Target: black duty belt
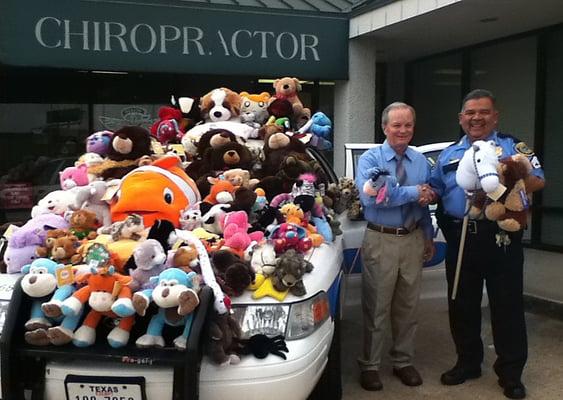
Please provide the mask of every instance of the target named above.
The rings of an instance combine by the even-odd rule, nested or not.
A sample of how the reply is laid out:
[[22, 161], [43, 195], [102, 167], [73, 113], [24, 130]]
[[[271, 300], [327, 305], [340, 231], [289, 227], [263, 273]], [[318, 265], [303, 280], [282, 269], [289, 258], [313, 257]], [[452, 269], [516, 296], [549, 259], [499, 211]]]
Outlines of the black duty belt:
[[[480, 231], [490, 232], [498, 230], [498, 225], [495, 221], [491, 221], [486, 219], [481, 219], [477, 220], [473, 219], [468, 219], [467, 232], [471, 234], [476, 234]], [[459, 219], [446, 216], [446, 222], [451, 225], [457, 227], [461, 228], [463, 223], [463, 219]]]
[[398, 236], [403, 236], [409, 234], [411, 231], [403, 227], [392, 227], [376, 224], [369, 222], [368, 221], [367, 227], [368, 229], [382, 233], [391, 234]]

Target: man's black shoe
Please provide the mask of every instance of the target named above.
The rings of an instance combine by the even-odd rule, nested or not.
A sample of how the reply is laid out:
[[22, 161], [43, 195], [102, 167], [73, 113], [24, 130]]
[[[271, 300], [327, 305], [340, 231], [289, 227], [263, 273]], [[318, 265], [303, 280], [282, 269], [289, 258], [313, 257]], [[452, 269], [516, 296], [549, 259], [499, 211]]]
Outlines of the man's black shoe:
[[370, 391], [377, 391], [382, 390], [383, 386], [381, 381], [377, 370], [367, 370], [361, 372], [360, 383], [363, 389]]
[[456, 365], [451, 369], [442, 374], [440, 379], [442, 384], [447, 385], [458, 385], [464, 383], [466, 380], [479, 378], [481, 375], [481, 368], [476, 368], [470, 369], [460, 366]]
[[524, 399], [526, 396], [526, 390], [524, 385], [519, 381], [509, 381], [505, 382], [500, 378], [497, 383], [504, 389], [503, 393], [507, 398], [514, 399]]
[[401, 381], [404, 385], [411, 386], [417, 386], [422, 385], [423, 381], [420, 375], [416, 369], [412, 366], [407, 366], [402, 368], [393, 368], [393, 375], [397, 376]]

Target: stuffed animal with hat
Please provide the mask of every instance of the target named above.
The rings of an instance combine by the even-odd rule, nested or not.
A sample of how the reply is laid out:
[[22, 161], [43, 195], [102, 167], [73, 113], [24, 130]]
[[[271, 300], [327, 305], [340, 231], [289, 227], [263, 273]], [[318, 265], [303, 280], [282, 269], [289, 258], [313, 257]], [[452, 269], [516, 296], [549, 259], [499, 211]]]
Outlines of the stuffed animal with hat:
[[[67, 267], [54, 261], [44, 258], [39, 258], [22, 268], [23, 277], [21, 281], [21, 286], [24, 293], [33, 299], [30, 318], [25, 324], [25, 341], [30, 344], [40, 346], [49, 344], [60, 345], [68, 343], [72, 340], [73, 333], [78, 324], [81, 312], [80, 308], [74, 316], [63, 316], [60, 307], [64, 301], [74, 293], [75, 289], [71, 276], [73, 271], [65, 271], [68, 276], [67, 282], [61, 285], [58, 284], [58, 275]], [[43, 302], [42, 299], [50, 296], [49, 302]]]
[[187, 121], [183, 121], [183, 115], [181, 110], [170, 106], [163, 106], [159, 108], [158, 114], [159, 118], [151, 127], [151, 135], [157, 139], [161, 144], [178, 143], [184, 135]]
[[150, 282], [157, 286], [153, 288], [134, 293], [133, 302], [136, 312], [143, 317], [150, 303], [154, 302], [159, 308], [159, 312], [152, 317], [146, 333], [136, 340], [136, 346], [144, 348], [149, 347], [164, 347], [165, 343], [162, 332], [165, 325], [174, 326], [184, 326], [182, 334], [174, 339], [174, 346], [180, 350], [185, 350], [192, 324], [193, 312], [199, 303], [199, 297], [193, 289], [197, 274], [193, 272], [187, 273], [177, 268], [171, 268], [161, 272], [158, 276], [152, 277]]

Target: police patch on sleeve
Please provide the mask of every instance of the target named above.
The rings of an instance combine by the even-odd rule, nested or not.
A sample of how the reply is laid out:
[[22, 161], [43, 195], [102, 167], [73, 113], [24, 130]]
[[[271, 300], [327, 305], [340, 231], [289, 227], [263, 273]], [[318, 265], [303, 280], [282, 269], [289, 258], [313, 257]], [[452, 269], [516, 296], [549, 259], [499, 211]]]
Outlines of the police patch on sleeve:
[[514, 144], [514, 148], [517, 153], [524, 155], [528, 157], [529, 157], [535, 154], [534, 153], [533, 150], [528, 147], [526, 143], [522, 142], [521, 142]]
[[538, 169], [541, 168], [541, 165], [538, 158], [534, 155], [535, 156], [531, 157], [530, 162], [532, 166], [534, 169]]

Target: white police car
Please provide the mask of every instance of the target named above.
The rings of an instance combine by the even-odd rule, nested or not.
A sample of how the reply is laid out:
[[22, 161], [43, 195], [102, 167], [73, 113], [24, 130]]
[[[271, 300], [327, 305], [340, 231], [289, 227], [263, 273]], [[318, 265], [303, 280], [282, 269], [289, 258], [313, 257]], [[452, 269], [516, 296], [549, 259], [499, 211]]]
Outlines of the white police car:
[[[170, 353], [154, 350], [133, 348], [112, 349], [107, 346], [81, 349], [69, 345], [61, 347], [34, 348], [23, 343], [21, 332], [4, 328], [1, 339], [3, 363], [18, 361], [2, 368], [3, 399], [20, 398], [24, 388], [22, 382], [26, 382], [25, 392], [39, 398], [58, 400], [103, 400], [107, 399], [134, 400], [171, 400], [177, 398], [211, 400], [259, 400], [341, 399], [339, 321], [339, 306], [343, 259], [343, 236], [337, 236], [333, 243], [324, 244], [308, 253], [308, 259], [315, 267], [303, 279], [308, 294], [298, 297], [289, 294], [282, 303], [267, 297], [257, 300], [252, 299], [250, 293], [233, 299], [233, 309], [247, 337], [261, 332], [271, 336], [284, 334], [288, 350], [286, 360], [272, 354], [263, 359], [247, 356], [239, 364], [222, 367], [213, 364], [205, 355], [201, 361], [186, 351], [186, 356], [172, 349]], [[17, 276], [0, 274], [0, 324], [13, 327], [13, 312], [9, 313], [6, 321], [8, 305], [13, 306], [22, 296], [12, 295]], [[311, 149], [310, 154], [317, 159], [333, 182], [338, 178], [321, 155]], [[36, 364], [24, 367], [18, 366], [23, 375], [14, 377], [13, 368], [24, 359]], [[178, 357], [187, 364], [178, 369]], [[166, 360], [167, 354], [175, 360]]]

